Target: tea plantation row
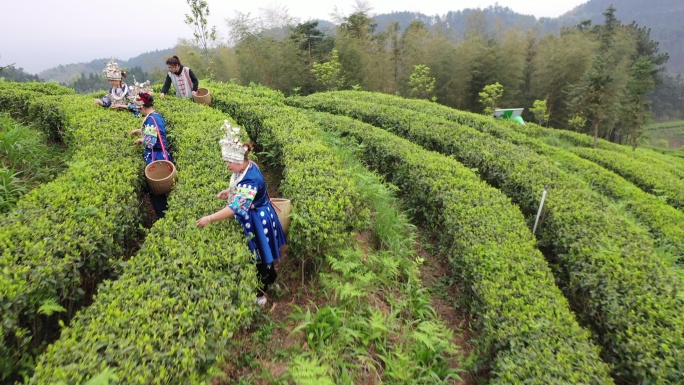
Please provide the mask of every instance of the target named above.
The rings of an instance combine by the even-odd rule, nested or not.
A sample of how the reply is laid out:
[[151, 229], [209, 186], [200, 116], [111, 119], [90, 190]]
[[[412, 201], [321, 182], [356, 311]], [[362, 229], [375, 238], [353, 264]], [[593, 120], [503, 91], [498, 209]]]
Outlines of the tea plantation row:
[[602, 348], [602, 357], [614, 367], [615, 376], [632, 382], [679, 383], [684, 377], [684, 305], [678, 295], [681, 290], [680, 282], [656, 255], [651, 236], [616, 211], [606, 199], [592, 191], [578, 178], [561, 170], [545, 158], [529, 150], [444, 118], [440, 114], [426, 113], [418, 103], [411, 107], [410, 102], [389, 95], [348, 92], [323, 93], [288, 100], [289, 104], [352, 117], [386, 129], [425, 147], [456, 158], [465, 165], [477, 169], [481, 176], [521, 206], [523, 212], [533, 216], [538, 206], [540, 191], [549, 185], [551, 193], [545, 204], [545, 220], [538, 234], [540, 245], [550, 251], [557, 280], [583, 324], [591, 327], [595, 339]]

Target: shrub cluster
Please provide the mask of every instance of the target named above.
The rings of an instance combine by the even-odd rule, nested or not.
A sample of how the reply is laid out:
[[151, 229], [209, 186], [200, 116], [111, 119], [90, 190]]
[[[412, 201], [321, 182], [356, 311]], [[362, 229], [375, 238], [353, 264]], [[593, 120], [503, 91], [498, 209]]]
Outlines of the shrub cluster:
[[[546, 144], [539, 138], [548, 130], [533, 124], [522, 127], [516, 123], [510, 123], [471, 113], [460, 111], [435, 103], [425, 101], [391, 98], [394, 105], [406, 108], [415, 108], [419, 105], [420, 111], [464, 124], [483, 132], [517, 145], [523, 145], [557, 162], [563, 169], [580, 176], [591, 186], [605, 195], [624, 203], [626, 210], [635, 215], [638, 220], [649, 228], [655, 239], [673, 255], [684, 263], [684, 214], [654, 195], [646, 193], [614, 172], [606, 169], [593, 162], [583, 159], [569, 151]], [[593, 140], [585, 135], [559, 130], [554, 130], [569, 135], [582, 137], [588, 146]], [[612, 144], [605, 144], [607, 149], [619, 148], [618, 153], [632, 152], [631, 150]], [[378, 97], [370, 93], [358, 93], [362, 99]]]
[[[29, 113], [24, 118], [30, 120], [48, 110], [63, 121], [44, 127], [54, 133], [57, 127], [62, 128], [74, 155], [68, 169], [52, 182], [41, 185], [22, 197], [14, 210], [0, 218], [0, 321], [0, 359], [3, 378], [32, 369], [34, 352], [40, 350], [55, 333], [58, 322], [67, 322], [81, 304], [86, 292], [92, 291], [99, 280], [111, 272], [116, 261], [138, 236], [141, 217], [137, 192], [140, 188], [139, 166], [127, 134], [122, 128], [122, 122], [136, 122], [133, 118], [94, 107], [90, 99], [76, 96], [47, 96], [23, 89], [24, 84], [15, 84], [14, 88], [0, 82], [0, 99], [20, 101], [21, 109], [10, 111], [14, 114]], [[1, 108], [13, 108], [13, 104], [4, 104], [0, 101]]]
[[535, 241], [520, 212], [503, 194], [480, 180], [477, 174], [454, 160], [427, 150], [387, 132], [352, 119], [320, 113], [310, 113], [311, 118], [321, 127], [352, 137], [361, 143], [364, 161], [398, 186], [416, 220], [431, 234], [449, 257], [453, 266], [463, 277], [463, 287], [467, 288], [478, 334], [478, 348], [483, 362], [491, 367], [492, 383], [611, 383], [607, 366], [600, 360], [597, 347], [590, 342], [590, 334], [579, 326], [562, 294], [555, 284], [553, 276], [543, 256], [535, 247]]
[[[171, 195], [166, 217], [155, 224], [138, 253], [122, 268], [123, 272], [118, 280], [101, 285], [93, 304], [76, 316], [70, 326], [63, 330], [61, 338], [41, 357], [30, 383], [80, 383], [93, 378], [106, 378], [116, 383], [138, 384], [157, 383], [199, 383], [211, 376], [218, 360], [227, 353], [234, 332], [250, 324], [254, 313], [255, 275], [239, 224], [233, 221], [213, 225], [205, 229], [197, 229], [194, 223], [197, 218], [219, 208], [221, 203], [214, 195], [228, 183], [229, 173], [221, 159], [218, 139], [224, 134], [220, 128], [226, 116], [218, 111], [175, 98], [166, 98], [157, 108], [167, 120], [180, 180]], [[350, 226], [363, 219], [363, 211], [350, 216], [351, 203], [358, 193], [349, 175], [344, 175], [326, 148], [308, 135], [301, 141], [291, 133], [280, 140], [287, 142], [277, 159], [287, 176], [283, 191], [292, 193], [295, 217], [289, 233], [303, 245], [300, 249], [311, 253], [300, 255], [322, 258], [322, 254], [345, 242]], [[291, 132], [275, 129], [283, 122], [263, 123], [256, 119], [248, 132], [264, 132], [267, 146], [276, 145], [267, 139]], [[327, 202], [335, 203], [334, 218], [344, 214], [346, 219], [342, 226], [329, 216]], [[312, 199], [312, 185], [331, 187], [320, 189]], [[245, 99], [252, 90], [242, 89], [238, 99]], [[327, 166], [319, 176], [315, 161]], [[269, 110], [273, 102], [269, 100], [262, 109]], [[268, 101], [256, 93], [253, 100]], [[332, 178], [339, 183], [322, 184]], [[219, 99], [220, 93], [216, 92], [212, 96]], [[317, 156], [312, 158], [308, 148]]]
[[673, 174], [653, 164], [647, 164], [634, 159], [628, 155], [617, 152], [599, 149], [583, 148], [575, 148], [568, 150], [583, 158], [590, 160], [620, 175], [634, 183], [645, 191], [653, 193], [655, 195], [662, 195], [667, 197], [667, 202], [674, 207], [684, 210], [684, 181]]
[[[646, 167], [656, 166], [665, 171], [675, 174], [680, 178], [684, 178], [684, 161], [680, 157], [669, 154], [662, 154], [658, 152], [647, 148], [639, 147], [634, 151], [630, 147], [617, 144], [603, 139], [598, 139], [598, 149], [619, 153], [628, 156], [633, 161], [638, 161]], [[587, 135], [576, 132], [542, 127], [534, 125], [528, 125], [521, 131], [527, 135], [538, 138], [543, 138], [547, 137], [558, 138], [577, 147], [593, 148], [593, 138]]]
[[540, 244], [554, 253], [550, 256], [556, 265], [557, 279], [581, 321], [592, 327], [596, 341], [603, 347], [602, 356], [613, 365], [615, 376], [631, 382], [680, 383], [684, 377], [684, 304], [678, 296], [681, 283], [655, 254], [651, 237], [616, 211], [606, 199], [590, 190], [586, 184], [549, 163], [547, 159], [529, 150], [435, 115], [422, 112], [419, 104], [414, 108], [393, 105], [391, 96], [380, 95], [374, 102], [359, 101], [348, 91], [344, 94], [324, 93], [291, 100], [291, 104], [352, 117], [393, 132], [427, 148], [455, 157], [468, 167], [476, 168], [483, 178], [506, 194], [528, 214], [535, 214], [544, 185], [551, 189], [545, 205], [545, 218], [539, 233]]
[[3, 110], [7, 111], [17, 120], [32, 123], [44, 131], [48, 138], [60, 142], [65, 131], [66, 117], [64, 109], [60, 105], [61, 98], [36, 98], [35, 95], [75, 97], [74, 91], [69, 88], [49, 83], [19, 83], [0, 81], [0, 104]]
[[[49, 347], [38, 363], [32, 384], [60, 383], [77, 384], [96, 377], [120, 384], [185, 384], [205, 382], [228, 347], [235, 332], [249, 325], [255, 313], [254, 299], [257, 283], [251, 256], [238, 221], [219, 222], [202, 229], [196, 227], [195, 220], [222, 207], [222, 203], [214, 195], [227, 186], [230, 175], [221, 157], [218, 141], [225, 133], [220, 130], [226, 115], [214, 110], [185, 100], [168, 98], [158, 102], [157, 108], [168, 123], [168, 136], [172, 139], [179, 180], [169, 198], [169, 208], [164, 218], [155, 223], [138, 253], [126, 263], [119, 279], [101, 284], [93, 304], [77, 314], [70, 326], [63, 330], [61, 338]], [[137, 162], [144, 164], [138, 153]]]
[[259, 87], [243, 87], [227, 84], [209, 83], [213, 105], [231, 116], [248, 130], [251, 138], [261, 145], [276, 167], [282, 169], [283, 179], [280, 189], [284, 196], [292, 199], [292, 218], [289, 241], [291, 254], [306, 258], [313, 258], [319, 262], [323, 261], [326, 252], [338, 249], [348, 241], [351, 231], [370, 214], [362, 201], [352, 176], [345, 173], [343, 166], [322, 141], [317, 133], [317, 127], [295, 108], [285, 106], [280, 93]]

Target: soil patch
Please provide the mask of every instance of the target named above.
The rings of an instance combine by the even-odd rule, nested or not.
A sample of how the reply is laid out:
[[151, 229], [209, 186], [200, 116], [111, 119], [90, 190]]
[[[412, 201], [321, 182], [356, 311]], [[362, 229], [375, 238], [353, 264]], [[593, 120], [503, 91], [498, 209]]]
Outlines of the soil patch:
[[[278, 278], [267, 294], [269, 302], [251, 328], [244, 331], [235, 337], [236, 351], [241, 352], [240, 357], [227, 357], [223, 367], [224, 377], [214, 379], [213, 384], [218, 385], [239, 383], [268, 384], [288, 373], [287, 363], [283, 363], [278, 353], [294, 347], [302, 351], [309, 349], [306, 340], [301, 333], [291, 334], [298, 322], [289, 317], [298, 306], [304, 314], [309, 310], [313, 311], [331, 302], [324, 293], [314, 269], [307, 270], [302, 268], [302, 262], [296, 255], [290, 255], [286, 245], [281, 252], [281, 259], [275, 265], [278, 274]], [[469, 331], [470, 320], [468, 313], [458, 306], [461, 290], [457, 283], [444, 283], [452, 281], [461, 281], [451, 271], [446, 257], [427, 251], [433, 247], [427, 243], [421, 244], [422, 236], [417, 236], [416, 253], [425, 260], [421, 268], [421, 281], [431, 294], [431, 304], [444, 323], [454, 332], [453, 343], [461, 349], [462, 355], [449, 367], [456, 368], [473, 350], [472, 335]], [[277, 188], [280, 182], [280, 174], [265, 164], [257, 163], [264, 175], [270, 198], [282, 197]], [[360, 247], [365, 255], [373, 248], [372, 233], [367, 232], [353, 236], [354, 243]], [[475, 385], [482, 376], [465, 372], [459, 374], [462, 381], [450, 381], [454, 384]], [[377, 373], [369, 371], [365, 378], [358, 378], [359, 383], [368, 384], [378, 384], [380, 380]], [[369, 301], [377, 308], [389, 311], [389, 306], [383, 299], [371, 295]]]
[[[425, 260], [421, 267], [421, 284], [428, 289], [431, 294], [431, 304], [441, 319], [454, 333], [453, 343], [460, 347], [463, 358], [468, 357], [475, 349], [473, 342], [474, 336], [470, 329], [471, 321], [469, 313], [461, 307], [462, 290], [460, 279], [450, 266], [447, 257], [427, 250], [432, 248], [423, 233], [418, 235], [416, 246], [416, 254]], [[468, 372], [459, 373], [462, 380], [461, 384], [474, 385], [480, 382], [478, 378], [483, 376], [482, 372], [477, 374]]]

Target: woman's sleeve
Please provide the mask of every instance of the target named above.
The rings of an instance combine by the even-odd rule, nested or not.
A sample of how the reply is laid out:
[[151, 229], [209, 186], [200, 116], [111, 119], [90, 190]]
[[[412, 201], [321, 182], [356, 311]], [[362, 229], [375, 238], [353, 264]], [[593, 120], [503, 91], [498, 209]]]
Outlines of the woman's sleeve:
[[254, 181], [248, 180], [243, 180], [236, 186], [237, 190], [234, 198], [228, 205], [236, 214], [246, 218], [248, 214], [251, 205], [256, 195], [257, 191], [257, 186]]
[[160, 93], [167, 94], [170, 88], [171, 84], [171, 79], [168, 73], [167, 73], [164, 85], [163, 86]]
[[112, 103], [110, 96], [114, 91], [114, 88], [110, 88], [107, 94], [105, 95], [101, 98], [103, 108], [104, 107], [110, 107]]
[[128, 110], [136, 116], [136, 117], [140, 117], [140, 114], [138, 109], [133, 102], [129, 102], [128, 105]]
[[155, 145], [157, 141], [158, 135], [158, 129], [153, 119], [149, 115], [145, 120], [143, 124], [142, 135], [143, 133], [143, 143], [146, 148], [152, 149]]
[[109, 95], [109, 93], [101, 98], [103, 108], [104, 107], [110, 107], [112, 103], [110, 98]]
[[192, 70], [193, 69], [188, 69], [188, 70], [190, 77], [191, 80], [193, 84], [192, 91], [198, 91], [199, 81]]

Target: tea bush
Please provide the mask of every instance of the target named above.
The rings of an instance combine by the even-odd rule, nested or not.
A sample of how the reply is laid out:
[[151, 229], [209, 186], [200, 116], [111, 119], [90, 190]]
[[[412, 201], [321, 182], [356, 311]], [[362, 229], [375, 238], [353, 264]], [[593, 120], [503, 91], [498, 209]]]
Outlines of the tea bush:
[[321, 263], [326, 252], [338, 249], [346, 243], [353, 229], [369, 214], [351, 177], [343, 172], [343, 167], [317, 135], [317, 128], [296, 109], [283, 105], [279, 93], [256, 87], [241, 87], [227, 84], [209, 83], [213, 106], [229, 114], [248, 130], [250, 137], [263, 146], [269, 153], [274, 166], [283, 169], [283, 182], [280, 188], [284, 197], [292, 198], [292, 218], [289, 241], [291, 255], [312, 258]]
[[[423, 101], [392, 98], [392, 103], [405, 108], [418, 108], [422, 111], [452, 121], [461, 121], [478, 130], [517, 145], [522, 145], [554, 161], [564, 169], [583, 178], [588, 184], [603, 194], [624, 204], [627, 211], [634, 214], [639, 221], [648, 227], [656, 240], [678, 259], [684, 260], [684, 213], [666, 204], [662, 199], [643, 191], [617, 174], [561, 148], [552, 147], [536, 137], [541, 135], [527, 135], [523, 133], [547, 130], [532, 124], [521, 126], [516, 123], [509, 123], [474, 114], [456, 110], [434, 103]], [[359, 93], [363, 99], [372, 98], [372, 94]], [[584, 135], [571, 133], [585, 138], [590, 144], [591, 139]], [[564, 130], [551, 130], [558, 133]]]
[[545, 217], [538, 236], [541, 245], [553, 250], [557, 279], [581, 321], [592, 327], [595, 339], [602, 347], [602, 357], [614, 365], [615, 376], [634, 382], [678, 383], [684, 377], [684, 304], [677, 294], [681, 291], [680, 282], [655, 254], [652, 239], [642, 230], [621, 215], [603, 198], [589, 189], [584, 183], [560, 170], [545, 158], [526, 149], [482, 133], [472, 128], [443, 119], [439, 115], [422, 112], [421, 105], [409, 108], [394, 105], [390, 96], [379, 95], [374, 102], [357, 101], [349, 91], [342, 94], [322, 93], [292, 100], [292, 104], [356, 118], [391, 131], [429, 149], [453, 156], [469, 167], [476, 168], [483, 178], [509, 196], [528, 216], [535, 213], [543, 186], [549, 186], [551, 192], [545, 203]]
[[235, 332], [250, 325], [255, 312], [254, 300], [257, 284], [255, 269], [240, 226], [236, 221], [219, 222], [202, 229], [195, 227], [195, 220], [222, 207], [222, 202], [214, 196], [227, 185], [230, 175], [221, 157], [218, 141], [224, 134], [221, 129], [225, 115], [209, 108], [171, 97], [157, 102], [155, 107], [167, 121], [169, 137], [173, 137], [174, 155], [179, 179], [169, 198], [169, 208], [164, 217], [155, 223], [138, 253], [127, 263], [118, 279], [101, 285], [92, 305], [80, 312], [63, 332], [59, 340], [49, 347], [38, 363], [31, 384], [71, 384], [82, 383], [99, 375], [109, 377], [110, 383], [129, 384], [180, 384], [203, 383], [214, 372], [217, 362], [225, 352]]
[[[60, 177], [33, 190], [19, 200], [15, 209], [0, 218], [0, 324], [2, 377], [6, 378], [19, 372], [29, 373], [33, 364], [33, 355], [41, 350], [56, 331], [58, 322], [68, 322], [84, 298], [87, 291], [92, 291], [99, 280], [111, 272], [116, 261], [140, 234], [141, 213], [139, 207], [140, 167], [127, 134], [122, 129], [122, 125], [136, 123], [133, 117], [93, 107], [92, 100], [76, 96], [46, 96], [23, 89], [23, 83], [12, 86], [0, 82], [0, 99], [12, 94], [12, 99], [23, 107], [12, 113], [28, 113], [27, 120], [42, 115], [40, 111], [51, 110], [44, 115], [64, 119], [44, 128], [49, 131], [56, 127], [61, 128], [75, 154], [68, 168]], [[56, 311], [45, 311], [45, 304], [59, 304]], [[0, 103], [1, 108], [14, 108], [15, 104]]]
[[480, 363], [491, 367], [491, 383], [527, 383], [532, 384], [565, 383], [611, 383], [607, 365], [601, 362], [598, 348], [590, 342], [590, 334], [579, 326], [555, 282], [543, 256], [535, 247], [535, 242], [519, 210], [502, 194], [481, 181], [475, 173], [452, 159], [423, 149], [419, 146], [374, 127], [345, 117], [317, 113], [309, 115], [319, 126], [354, 138], [360, 142], [364, 160], [399, 188], [416, 220], [436, 239], [464, 281], [463, 287], [469, 289], [471, 308], [475, 323]]

